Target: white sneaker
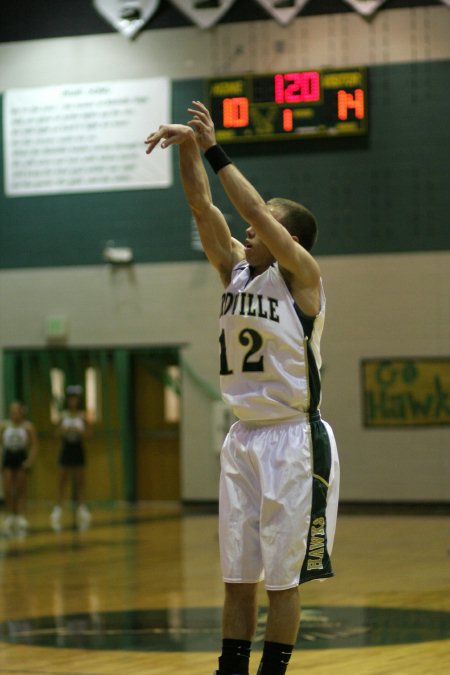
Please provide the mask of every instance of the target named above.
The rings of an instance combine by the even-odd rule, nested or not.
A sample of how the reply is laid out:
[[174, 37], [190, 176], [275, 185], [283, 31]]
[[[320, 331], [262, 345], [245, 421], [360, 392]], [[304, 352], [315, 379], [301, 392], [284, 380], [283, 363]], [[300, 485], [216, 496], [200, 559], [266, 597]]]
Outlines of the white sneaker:
[[3, 533], [6, 534], [10, 534], [14, 525], [15, 520], [15, 516], [11, 515], [7, 515], [3, 520], [1, 528]]
[[29, 526], [29, 524], [27, 520], [24, 516], [18, 515], [16, 515], [15, 520], [15, 527], [18, 531], [22, 531], [22, 532], [27, 530]]
[[78, 507], [76, 515], [77, 524], [80, 529], [86, 529], [89, 525], [92, 518], [91, 514], [86, 506], [82, 504]]
[[60, 531], [62, 527], [61, 522], [62, 514], [62, 510], [61, 506], [57, 505], [53, 508], [53, 509], [50, 516], [51, 525], [54, 531]]

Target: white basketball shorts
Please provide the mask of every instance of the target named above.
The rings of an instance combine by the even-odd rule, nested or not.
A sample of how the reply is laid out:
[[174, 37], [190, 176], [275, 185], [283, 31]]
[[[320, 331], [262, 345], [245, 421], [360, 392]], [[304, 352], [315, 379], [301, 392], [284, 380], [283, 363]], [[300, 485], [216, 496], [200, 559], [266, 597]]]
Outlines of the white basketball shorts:
[[334, 539], [338, 504], [339, 478], [339, 463], [335, 439], [330, 426], [322, 420], [318, 412], [299, 420], [258, 427], [238, 421], [231, 427], [222, 448], [219, 511], [219, 533], [221, 561], [224, 581], [228, 583], [255, 583], [264, 579], [266, 590], [283, 590], [307, 581], [333, 576], [330, 557]]

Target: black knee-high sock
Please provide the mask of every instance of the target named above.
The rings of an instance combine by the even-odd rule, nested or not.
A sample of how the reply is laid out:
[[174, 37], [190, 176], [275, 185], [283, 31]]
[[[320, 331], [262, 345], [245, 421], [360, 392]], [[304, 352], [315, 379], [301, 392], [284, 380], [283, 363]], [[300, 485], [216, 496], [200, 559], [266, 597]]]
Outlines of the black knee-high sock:
[[287, 668], [293, 649], [293, 645], [288, 645], [280, 643], [265, 641], [262, 658], [257, 675], [285, 675]]
[[219, 675], [249, 675], [249, 663], [251, 647], [251, 642], [246, 640], [224, 639], [222, 643], [222, 654], [219, 658]]

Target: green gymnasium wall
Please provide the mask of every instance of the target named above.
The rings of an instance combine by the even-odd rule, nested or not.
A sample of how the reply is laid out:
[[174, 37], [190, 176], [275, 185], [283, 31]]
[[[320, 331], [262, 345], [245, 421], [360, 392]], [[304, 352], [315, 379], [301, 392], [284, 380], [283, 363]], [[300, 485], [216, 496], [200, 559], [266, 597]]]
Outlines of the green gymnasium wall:
[[[428, 62], [369, 67], [369, 100], [370, 132], [363, 138], [291, 141], [228, 147], [230, 153], [243, 171], [265, 197], [283, 196], [301, 201], [315, 212], [322, 228], [315, 254], [324, 255], [442, 250], [450, 248], [450, 198], [449, 181], [450, 114], [449, 61]], [[184, 201], [175, 158], [174, 185], [167, 189], [160, 189], [15, 198], [6, 198], [2, 189], [0, 196], [0, 268], [38, 267], [101, 264], [104, 245], [109, 240], [133, 247], [136, 263], [202, 260], [205, 256], [191, 247], [191, 218]], [[201, 80], [174, 80], [173, 85], [173, 121], [187, 121], [186, 108], [192, 100], [203, 96]], [[230, 216], [230, 225], [236, 237], [241, 237], [245, 228], [221, 191], [218, 179], [211, 176], [216, 204]], [[3, 165], [1, 161], [0, 178], [3, 187]]]

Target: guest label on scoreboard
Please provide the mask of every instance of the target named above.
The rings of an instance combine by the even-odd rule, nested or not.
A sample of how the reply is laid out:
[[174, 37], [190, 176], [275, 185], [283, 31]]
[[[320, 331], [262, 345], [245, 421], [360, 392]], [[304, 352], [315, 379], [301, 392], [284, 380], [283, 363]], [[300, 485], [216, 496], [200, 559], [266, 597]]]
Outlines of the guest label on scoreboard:
[[312, 137], [352, 136], [366, 134], [368, 130], [367, 68], [346, 68], [337, 70], [328, 69], [281, 72], [260, 75], [250, 74], [232, 77], [210, 79], [207, 83], [207, 100], [215, 125], [217, 141], [221, 143], [297, 139]]

